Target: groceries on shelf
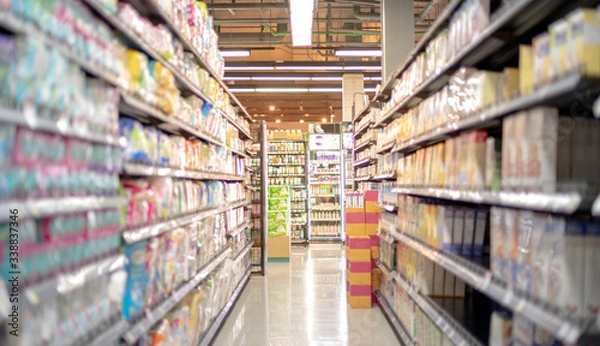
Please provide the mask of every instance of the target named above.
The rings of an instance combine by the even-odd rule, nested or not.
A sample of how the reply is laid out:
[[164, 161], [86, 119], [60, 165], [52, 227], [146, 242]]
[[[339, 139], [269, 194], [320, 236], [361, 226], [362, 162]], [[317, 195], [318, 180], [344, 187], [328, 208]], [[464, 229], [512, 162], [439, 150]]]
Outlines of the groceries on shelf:
[[305, 151], [305, 143], [300, 141], [284, 142], [283, 141], [279, 142], [272, 142], [272, 140], [269, 144], [269, 153], [286, 154], [303, 154]]

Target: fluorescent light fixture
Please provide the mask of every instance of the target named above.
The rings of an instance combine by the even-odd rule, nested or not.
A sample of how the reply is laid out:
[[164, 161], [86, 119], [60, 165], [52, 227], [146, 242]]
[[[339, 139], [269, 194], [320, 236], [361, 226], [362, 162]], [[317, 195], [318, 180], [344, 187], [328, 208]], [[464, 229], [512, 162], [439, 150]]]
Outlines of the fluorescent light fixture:
[[261, 93], [286, 93], [303, 92], [307, 92], [310, 90], [307, 88], [256, 88], [255, 91]]
[[337, 70], [341, 71], [345, 68], [342, 66], [334, 66], [336, 65], [328, 66], [321, 66], [315, 65], [317, 66], [276, 66], [276, 70]]
[[223, 77], [222, 80], [225, 81], [248, 81], [252, 79], [251, 77]]
[[382, 81], [382, 77], [371, 77], [371, 80], [374, 81]]
[[239, 71], [254, 70], [252, 71], [261, 70], [265, 71], [268, 70], [272, 70], [276, 69], [272, 66], [225, 66], [224, 69], [226, 71]]
[[314, 0], [289, 0], [290, 13], [290, 17], [292, 36], [292, 43], [294, 47], [307, 46], [312, 46], [312, 28], [313, 20]]
[[380, 66], [346, 66], [345, 65], [344, 70], [382, 70], [382, 67]]
[[336, 56], [345, 57], [381, 57], [382, 55], [382, 50], [336, 50], [335, 54]]
[[343, 79], [343, 77], [312, 77], [311, 80], [314, 81], [342, 81]]
[[364, 92], [376, 92], [377, 90], [377, 88], [366, 88], [365, 87]]
[[231, 50], [227, 51], [220, 51], [221, 55], [223, 58], [240, 57], [246, 57], [250, 56], [250, 50]]
[[344, 90], [341, 88], [311, 88], [310, 87], [309, 92], [341, 92]]
[[252, 80], [259, 81], [306, 81], [312, 79], [309, 77], [291, 77], [293, 76], [287, 77], [278, 77], [272, 76], [274, 77], [265, 76], [262, 76], [258, 77], [252, 77]]

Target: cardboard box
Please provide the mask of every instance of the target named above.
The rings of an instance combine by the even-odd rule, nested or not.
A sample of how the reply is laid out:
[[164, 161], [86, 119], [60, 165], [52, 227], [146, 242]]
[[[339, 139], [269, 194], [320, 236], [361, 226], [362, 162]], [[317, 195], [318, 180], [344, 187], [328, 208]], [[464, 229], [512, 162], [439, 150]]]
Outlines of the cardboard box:
[[370, 249], [366, 250], [358, 249], [360, 250], [354, 250], [347, 248], [346, 249], [346, 255], [347, 259], [351, 262], [367, 262], [371, 261], [371, 253]]
[[364, 207], [362, 208], [354, 208], [346, 207], [345, 210], [347, 215], [350, 214], [363, 214], [364, 212]]
[[533, 92], [534, 88], [533, 83], [533, 50], [531, 46], [527, 45], [519, 45], [519, 84], [520, 92], [522, 96], [527, 95]]
[[570, 39], [570, 29], [569, 24], [566, 19], [561, 19], [549, 25], [550, 45], [550, 58], [551, 62], [549, 71], [551, 81], [565, 75], [567, 71], [568, 43]]
[[346, 224], [346, 236], [362, 236], [366, 235], [365, 223], [362, 224]]
[[267, 255], [269, 261], [289, 261], [291, 249], [291, 244], [289, 236], [273, 236], [275, 237], [268, 236]]
[[534, 87], [539, 87], [547, 83], [550, 79], [550, 72], [551, 68], [550, 63], [550, 35], [547, 33], [542, 33], [532, 39], [532, 45], [534, 57], [534, 70], [533, 79]]
[[380, 207], [378, 206], [378, 202], [374, 201], [369, 201], [365, 202], [365, 213], [374, 213], [379, 214], [381, 211]]
[[372, 246], [371, 249], [371, 255], [373, 259], [379, 259], [380, 257], [380, 250], [379, 246]]
[[566, 68], [567, 72], [577, 70], [589, 76], [600, 77], [600, 41], [596, 38], [600, 37], [600, 17], [598, 9], [588, 8], [580, 8], [569, 14], [566, 19], [570, 28], [569, 32], [571, 36], [568, 41], [567, 48]]
[[371, 273], [371, 261], [361, 262], [357, 262], [351, 261], [347, 259], [346, 262], [346, 267], [350, 272], [357, 273]]
[[378, 200], [378, 192], [379, 191], [375, 190], [364, 191], [365, 201], [366, 202], [375, 202], [375, 204]]
[[380, 236], [374, 235], [370, 235], [371, 243], [372, 248], [374, 246], [379, 247], [381, 243], [381, 238], [378, 237]]
[[349, 270], [346, 270], [346, 280], [351, 286], [354, 285], [371, 285], [372, 278], [370, 273], [354, 273]]
[[346, 213], [346, 224], [364, 224], [365, 222], [365, 213]]
[[354, 309], [370, 309], [372, 306], [372, 299], [370, 295], [368, 296], [351, 296], [347, 295], [347, 301], [350, 307]]
[[346, 239], [346, 246], [351, 249], [371, 249], [371, 240], [369, 236], [347, 236]]
[[508, 101], [515, 97], [519, 92], [520, 88], [519, 87], [519, 68], [505, 68], [503, 72], [503, 77], [502, 77], [504, 81], [502, 93], [502, 97], [504, 102]]
[[350, 284], [347, 280], [347, 290], [350, 297], [365, 296], [366, 296], [370, 297], [371, 293], [371, 287], [370, 283], [371, 281], [369, 278], [368, 284], [364, 285], [354, 285]]
[[371, 236], [371, 235], [375, 235], [377, 234], [378, 226], [380, 225], [376, 224], [365, 224], [365, 234]]
[[378, 289], [379, 291], [381, 280], [379, 279], [372, 279], [371, 282], [371, 286], [372, 292], [376, 292]]

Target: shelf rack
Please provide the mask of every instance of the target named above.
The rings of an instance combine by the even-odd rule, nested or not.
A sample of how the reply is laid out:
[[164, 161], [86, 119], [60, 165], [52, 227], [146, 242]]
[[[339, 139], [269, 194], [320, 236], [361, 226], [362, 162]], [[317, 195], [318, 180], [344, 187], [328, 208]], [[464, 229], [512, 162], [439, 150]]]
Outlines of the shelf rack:
[[379, 290], [375, 292], [375, 294], [378, 300], [381, 311], [388, 321], [397, 337], [403, 346], [414, 346], [415, 344], [414, 340], [410, 336], [399, 319]]
[[[499, 39], [499, 33], [508, 30], [515, 36], [521, 36], [544, 20], [547, 15], [554, 12], [566, 13], [578, 6], [594, 6], [594, 1], [583, 0], [579, 1], [557, 0], [524, 0], [512, 3], [496, 11], [492, 16], [490, 23], [481, 33], [466, 45], [435, 74], [429, 77], [408, 96], [401, 101], [378, 120], [374, 127], [381, 127], [395, 119], [397, 112], [404, 112], [418, 103], [427, 95], [431, 94], [446, 83], [452, 71], [461, 66], [474, 66], [486, 59], [506, 45], [506, 41]], [[463, 1], [455, 0], [450, 3], [409, 56], [393, 75], [392, 79], [386, 82], [383, 89], [389, 92], [398, 78], [410, 65], [422, 51], [426, 49], [427, 45], [446, 24]]]
[[125, 163], [123, 169], [126, 174], [134, 176], [146, 176], [150, 177], [152, 176], [169, 177], [186, 179], [209, 180], [240, 181], [244, 181], [246, 177], [230, 174], [194, 171], [164, 167], [159, 167], [136, 163]]
[[377, 149], [377, 154], [383, 155], [391, 151], [395, 147], [396, 143], [395, 138], [394, 140], [386, 144], [381, 146], [382, 147]]
[[358, 122], [359, 120], [370, 112], [372, 106], [373, 106], [371, 102], [370, 102], [362, 108], [357, 114], [356, 116], [352, 121], [353, 124]]
[[[3, 210], [18, 209], [20, 218], [41, 218], [49, 216], [71, 213], [75, 213], [120, 207], [126, 203], [125, 199], [119, 196], [74, 196], [72, 197], [42, 198], [26, 200], [12, 200], [0, 202], [0, 207]], [[3, 213], [0, 217], [0, 222], [9, 221], [9, 217], [10, 213]]]
[[172, 230], [201, 220], [205, 218], [220, 214], [232, 209], [243, 207], [249, 204], [246, 200], [233, 203], [222, 207], [205, 210], [196, 211], [165, 221], [159, 221], [150, 225], [127, 229], [122, 232], [122, 236], [126, 243], [133, 243], [159, 235]]
[[233, 292], [231, 297], [219, 313], [213, 320], [209, 328], [201, 335], [200, 340], [198, 346], [207, 346], [211, 345], [214, 339], [232, 310], [248, 282], [252, 269], [248, 268], [245, 274], [242, 278]]
[[409, 246], [424, 256], [448, 270], [471, 286], [513, 312], [518, 312], [531, 321], [549, 331], [553, 332], [559, 340], [572, 344], [594, 344], [600, 340], [600, 331], [593, 320], [571, 318], [548, 304], [530, 298], [525, 294], [514, 289], [510, 289], [506, 283], [499, 279], [493, 278], [490, 271], [461, 257], [439, 251], [412, 237], [397, 230], [394, 230], [388, 234], [395, 239]]
[[246, 221], [232, 230], [228, 233], [228, 236], [233, 237], [234, 237], [241, 233], [247, 228], [252, 226], [252, 222], [250, 221]]
[[583, 210], [589, 211], [593, 203], [593, 197], [587, 196], [577, 192], [567, 193], [551, 193], [501, 192], [477, 191], [458, 190], [439, 188], [404, 188], [399, 187], [392, 189], [392, 192], [401, 194], [435, 198], [469, 203], [482, 204], [532, 210], [544, 212], [563, 214], [572, 214], [578, 211]]
[[377, 264], [384, 274], [392, 278], [409, 296], [421, 309], [437, 327], [441, 331], [446, 335], [454, 345], [461, 345], [484, 346], [480, 342], [467, 331], [460, 324], [429, 297], [422, 294], [415, 288], [399, 273], [395, 270], [391, 270], [378, 260]]
[[364, 141], [356, 145], [354, 149], [354, 151], [355, 153], [376, 144], [376, 141], [374, 141], [371, 139], [372, 140]]
[[40, 131], [91, 142], [113, 146], [124, 146], [126, 143], [126, 139], [117, 135], [103, 134], [93, 133], [88, 127], [75, 126], [65, 122], [57, 121], [53, 121], [37, 117], [35, 108], [31, 108], [23, 110], [18, 110], [6, 108], [0, 106], [0, 122], [17, 125], [32, 130]]
[[254, 243], [253, 241], [248, 241], [248, 242], [244, 247], [244, 248], [234, 255], [233, 256], [232, 260], [235, 261], [236, 261], [240, 258], [246, 255], [250, 250], [253, 247]]
[[393, 152], [409, 153], [421, 148], [440, 142], [455, 134], [469, 130], [488, 127], [499, 121], [505, 116], [512, 114], [520, 110], [534, 107], [542, 104], [547, 105], [559, 105], [567, 101], [575, 101], [578, 95], [582, 92], [587, 92], [594, 87], [598, 88], [600, 84], [600, 79], [591, 78], [583, 76], [578, 73], [573, 73], [568, 76], [555, 81], [539, 88], [530, 94], [518, 97], [505, 103], [499, 104], [470, 116], [451, 123], [427, 133], [422, 134], [410, 139], [393, 149]]
[[397, 173], [396, 172], [392, 172], [390, 173], [386, 173], [375, 175], [373, 178], [373, 180], [378, 181], [395, 181], [397, 177]]
[[354, 134], [354, 138], [356, 138], [367, 131], [374, 123], [371, 121], [361, 127], [356, 130]]
[[375, 163], [376, 163], [376, 159], [370, 158], [371, 157], [363, 159], [362, 159], [358, 161], [353, 164], [354, 167], [362, 167], [369, 166]]
[[231, 249], [227, 248], [219, 253], [209, 262], [191, 279], [182, 285], [177, 289], [168, 297], [151, 310], [146, 310], [146, 313], [135, 323], [131, 324], [130, 328], [122, 337], [128, 345], [132, 345], [153, 326], [158, 322], [190, 292], [209, 276], [222, 262], [231, 255]]

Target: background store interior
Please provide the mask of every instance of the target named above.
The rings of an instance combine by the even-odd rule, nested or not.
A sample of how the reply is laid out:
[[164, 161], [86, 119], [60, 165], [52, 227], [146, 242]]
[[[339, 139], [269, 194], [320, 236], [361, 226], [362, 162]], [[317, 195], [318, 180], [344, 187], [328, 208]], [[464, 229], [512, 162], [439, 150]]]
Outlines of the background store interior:
[[[342, 344], [371, 345], [381, 331], [402, 345], [600, 345], [600, 118], [600, 0], [209, 0], [202, 2], [187, 0], [0, 0], [0, 275], [0, 345], [19, 346], [130, 345], [134, 346], [235, 344], [255, 331], [247, 321], [254, 318], [273, 332], [257, 343], [271, 342], [297, 327], [295, 317], [310, 321], [314, 307], [325, 306], [345, 332]], [[331, 321], [303, 324], [301, 344], [320, 336], [333, 343], [339, 330], [314, 332]], [[351, 340], [358, 329], [367, 339]]]

